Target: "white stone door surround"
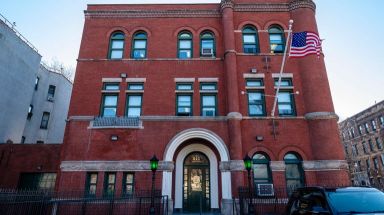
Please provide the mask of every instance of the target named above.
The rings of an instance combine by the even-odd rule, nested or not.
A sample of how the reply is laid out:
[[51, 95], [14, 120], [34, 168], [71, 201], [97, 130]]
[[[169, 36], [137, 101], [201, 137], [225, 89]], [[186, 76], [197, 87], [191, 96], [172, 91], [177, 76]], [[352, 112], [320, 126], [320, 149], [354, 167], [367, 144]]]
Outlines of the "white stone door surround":
[[[221, 138], [213, 132], [206, 129], [198, 128], [191, 128], [178, 133], [168, 144], [165, 150], [163, 160], [172, 162], [177, 149], [181, 144], [190, 139], [197, 138], [203, 139], [208, 141], [216, 148], [220, 155], [219, 159], [210, 148], [200, 143], [191, 144], [185, 147], [177, 154], [175, 168], [175, 208], [182, 208], [182, 191], [183, 163], [186, 156], [190, 153], [196, 151], [204, 153], [208, 158], [210, 162], [211, 200], [211, 208], [219, 208], [218, 189], [218, 167], [218, 163], [222, 161], [230, 161], [229, 152], [226, 146]], [[230, 172], [225, 172], [221, 171], [221, 191], [223, 199], [232, 199], [231, 182], [231, 176]], [[172, 196], [172, 177], [173, 173], [170, 171], [163, 171], [162, 190], [162, 195]]]

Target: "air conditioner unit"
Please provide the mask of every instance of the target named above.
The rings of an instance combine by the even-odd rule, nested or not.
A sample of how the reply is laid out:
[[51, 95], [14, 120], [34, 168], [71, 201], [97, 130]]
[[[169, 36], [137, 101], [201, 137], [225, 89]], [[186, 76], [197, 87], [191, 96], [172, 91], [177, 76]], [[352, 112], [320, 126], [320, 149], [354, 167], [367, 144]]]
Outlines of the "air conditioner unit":
[[256, 68], [252, 68], [250, 72], [253, 73], [257, 73], [257, 69]]
[[212, 56], [213, 54], [213, 49], [209, 48], [202, 48], [201, 53], [203, 56]]
[[269, 197], [274, 196], [274, 191], [273, 184], [257, 184], [257, 195], [261, 197]]
[[47, 99], [48, 101], [53, 102], [54, 100], [55, 99], [51, 96], [48, 96]]

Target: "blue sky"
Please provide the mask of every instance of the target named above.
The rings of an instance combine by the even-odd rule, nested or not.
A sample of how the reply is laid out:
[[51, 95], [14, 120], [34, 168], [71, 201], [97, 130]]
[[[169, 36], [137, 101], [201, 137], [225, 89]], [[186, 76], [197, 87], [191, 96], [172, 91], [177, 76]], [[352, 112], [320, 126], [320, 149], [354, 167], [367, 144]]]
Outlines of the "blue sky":
[[[335, 107], [337, 114], [343, 119], [353, 115], [384, 99], [384, 43], [382, 38], [384, 34], [384, 0], [315, 0], [317, 7], [317, 19], [320, 35], [323, 40], [323, 49]], [[16, 22], [16, 29], [24, 35], [39, 51], [45, 61], [58, 60], [68, 66], [75, 67], [79, 49], [84, 19], [83, 12], [87, 4], [98, 3], [180, 3], [192, 2], [201, 3], [216, 3], [220, 0], [195, 0], [191, 1], [173, 0], [115, 0], [111, 1], [103, 0], [33, 0], [29, 1], [21, 0], [1, 0], [0, 13], [12, 22]]]

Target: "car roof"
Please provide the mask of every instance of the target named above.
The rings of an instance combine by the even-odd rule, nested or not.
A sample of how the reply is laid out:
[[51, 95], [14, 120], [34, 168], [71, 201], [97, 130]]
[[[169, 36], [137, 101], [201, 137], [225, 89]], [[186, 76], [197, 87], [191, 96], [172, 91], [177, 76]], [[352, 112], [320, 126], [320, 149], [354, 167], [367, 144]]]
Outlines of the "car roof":
[[369, 187], [334, 187], [334, 188], [318, 186], [312, 186], [310, 187], [305, 187], [299, 188], [296, 190], [301, 191], [314, 191], [331, 192], [381, 192], [375, 188]]

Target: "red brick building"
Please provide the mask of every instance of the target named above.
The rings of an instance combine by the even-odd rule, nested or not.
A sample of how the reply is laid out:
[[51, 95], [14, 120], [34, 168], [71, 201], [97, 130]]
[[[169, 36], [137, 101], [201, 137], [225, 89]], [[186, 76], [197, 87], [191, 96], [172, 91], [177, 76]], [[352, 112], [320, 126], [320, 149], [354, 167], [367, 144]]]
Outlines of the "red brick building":
[[315, 4], [310, 0], [224, 0], [218, 4], [89, 5], [85, 13], [85, 22], [64, 143], [62, 147], [60, 169], [56, 186], [59, 191], [84, 189], [90, 195], [101, 195], [112, 192], [118, 195], [150, 187], [149, 159], [155, 154], [160, 160], [156, 186], [162, 188], [162, 193], [169, 196], [175, 209], [193, 210], [197, 196], [202, 196], [204, 209], [218, 209], [225, 213], [231, 209], [232, 199], [237, 197], [237, 186], [246, 185], [247, 176], [242, 159], [247, 154], [253, 158], [254, 173], [252, 178], [257, 193], [260, 184], [272, 184], [276, 187], [292, 187], [307, 184], [325, 184], [348, 183], [347, 165], [338, 136], [337, 117], [334, 111], [323, 56], [312, 55], [302, 58], [288, 59], [284, 69], [275, 117], [270, 117], [286, 40], [289, 20], [294, 20], [293, 32], [308, 31], [318, 32], [315, 17]]

